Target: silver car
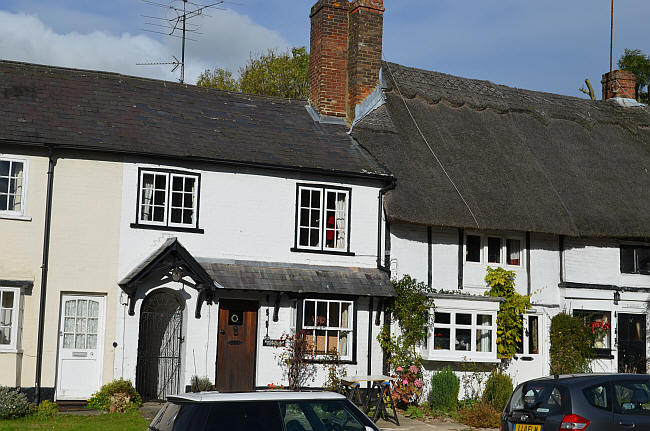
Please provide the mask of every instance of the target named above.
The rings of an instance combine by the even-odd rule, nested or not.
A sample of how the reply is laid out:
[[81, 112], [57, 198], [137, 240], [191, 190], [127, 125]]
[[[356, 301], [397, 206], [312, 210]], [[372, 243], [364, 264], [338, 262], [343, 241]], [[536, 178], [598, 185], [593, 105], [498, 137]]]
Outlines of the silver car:
[[264, 391], [243, 393], [221, 393], [213, 392], [193, 393], [169, 397], [167, 402], [154, 419], [149, 427], [149, 431], [376, 431], [380, 431], [371, 420], [342, 395], [329, 392], [310, 392]]
[[628, 374], [585, 374], [583, 375], [568, 375], [540, 378], [520, 384], [514, 391], [502, 414], [501, 423], [501, 431], [541, 431], [576, 430], [599, 431], [650, 430], [650, 377], [646, 375]]

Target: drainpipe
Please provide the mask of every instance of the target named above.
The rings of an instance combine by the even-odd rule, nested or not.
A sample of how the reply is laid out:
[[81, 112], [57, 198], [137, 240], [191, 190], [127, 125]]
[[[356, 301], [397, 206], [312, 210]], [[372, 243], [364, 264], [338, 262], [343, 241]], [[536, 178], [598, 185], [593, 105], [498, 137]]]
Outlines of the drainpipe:
[[[377, 268], [389, 272], [390, 270], [390, 263], [389, 261], [382, 265], [381, 250], [381, 240], [382, 234], [381, 229], [382, 225], [383, 203], [383, 198], [386, 192], [393, 190], [396, 186], [396, 180], [392, 177], [391, 183], [384, 187], [379, 190], [378, 201], [378, 222], [377, 245]], [[386, 235], [390, 235], [388, 229], [386, 231]]]
[[46, 208], [44, 228], [44, 238], [42, 267], [40, 298], [37, 350], [36, 365], [35, 392], [36, 404], [39, 405], [42, 399], [41, 388], [41, 380], [43, 356], [44, 327], [45, 321], [46, 299], [50, 240], [51, 220], [51, 216], [53, 193], [54, 170], [56, 163], [53, 146], [51, 144], [48, 148], [48, 154], [49, 162], [47, 174], [48, 177], [46, 203]]

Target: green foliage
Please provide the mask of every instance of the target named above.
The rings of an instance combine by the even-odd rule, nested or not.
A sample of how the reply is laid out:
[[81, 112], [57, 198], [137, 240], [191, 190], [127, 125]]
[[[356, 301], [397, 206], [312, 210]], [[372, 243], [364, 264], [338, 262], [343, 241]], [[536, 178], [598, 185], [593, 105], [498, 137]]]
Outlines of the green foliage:
[[409, 418], [413, 419], [417, 419], [425, 417], [424, 416], [424, 409], [415, 405], [408, 405], [406, 409], [404, 415]]
[[386, 325], [378, 336], [378, 340], [383, 349], [387, 354], [389, 364], [395, 369], [400, 366], [407, 368], [412, 365], [420, 366], [421, 358], [417, 351], [417, 345], [424, 340], [432, 326], [431, 311], [434, 306], [434, 300], [428, 295], [435, 292], [429, 286], [412, 278], [408, 275], [404, 275], [400, 280], [392, 280], [397, 296], [387, 308], [387, 311], [391, 313], [391, 318], [398, 323], [400, 330], [398, 335], [391, 336]]
[[101, 387], [99, 391], [92, 396], [88, 401], [87, 407], [93, 409], [108, 411], [111, 411], [111, 407], [115, 402], [115, 394], [124, 394], [128, 399], [127, 403], [133, 404], [133, 406], [138, 407], [142, 405], [142, 401], [141, 397], [134, 388], [130, 380], [118, 379]]
[[553, 317], [551, 321], [550, 340], [551, 344], [550, 349], [550, 355], [551, 359], [550, 370], [551, 374], [564, 374], [583, 373], [590, 372], [590, 360], [595, 357], [593, 349], [593, 334], [582, 318], [576, 317], [563, 312]]
[[41, 420], [51, 419], [59, 413], [58, 405], [47, 400], [46, 400], [41, 402], [41, 404], [36, 407], [34, 413], [33, 411], [33, 416]]
[[461, 409], [458, 416], [461, 423], [476, 428], [500, 428], [500, 421], [501, 411], [484, 402], [476, 402], [478, 403], [473, 403]]
[[431, 388], [430, 401], [433, 409], [446, 412], [454, 412], [457, 410], [458, 402], [458, 396], [460, 388], [460, 380], [456, 374], [452, 371], [451, 367], [448, 366], [433, 374], [431, 378]]
[[510, 359], [516, 354], [518, 344], [522, 342], [521, 336], [523, 325], [522, 314], [531, 307], [530, 296], [519, 295], [515, 290], [515, 275], [514, 271], [508, 271], [500, 267], [494, 268], [488, 267], [485, 281], [491, 289], [484, 294], [494, 297], [501, 297], [505, 299], [500, 305], [497, 317], [497, 348], [499, 358]]
[[275, 50], [269, 50], [264, 54], [251, 54], [248, 63], [243, 67], [239, 69], [239, 79], [235, 79], [228, 69], [217, 68], [212, 71], [206, 70], [200, 75], [197, 85], [231, 91], [240, 91], [246, 93], [297, 99], [307, 99], [309, 94], [309, 54], [305, 47], [293, 47], [291, 51], [279, 52]]
[[638, 101], [648, 103], [648, 92], [642, 92], [643, 87], [647, 88], [650, 83], [650, 57], [646, 56], [640, 49], [627, 49], [626, 47], [624, 53], [618, 61], [618, 66], [619, 68], [633, 73], [636, 78], [636, 84], [635, 88]]
[[486, 382], [485, 388], [482, 399], [484, 403], [488, 404], [497, 411], [502, 411], [507, 403], [513, 391], [513, 384], [511, 378], [505, 374], [496, 372], [492, 372]]
[[191, 392], [197, 392], [210, 391], [214, 390], [214, 386], [208, 377], [201, 377], [197, 375], [193, 375], [191, 379]]
[[338, 353], [332, 353], [325, 357], [324, 361], [327, 372], [327, 378], [323, 386], [325, 390], [333, 392], [339, 392], [341, 381], [347, 374], [344, 366]]
[[207, 69], [201, 73], [197, 82], [198, 86], [214, 88], [226, 91], [239, 92], [240, 90], [240, 86], [238, 80], [233, 77], [231, 71], [223, 68], [219, 68], [212, 70]]
[[16, 390], [6, 387], [0, 386], [0, 419], [13, 419], [26, 416], [30, 411], [31, 407], [25, 394], [21, 393]]

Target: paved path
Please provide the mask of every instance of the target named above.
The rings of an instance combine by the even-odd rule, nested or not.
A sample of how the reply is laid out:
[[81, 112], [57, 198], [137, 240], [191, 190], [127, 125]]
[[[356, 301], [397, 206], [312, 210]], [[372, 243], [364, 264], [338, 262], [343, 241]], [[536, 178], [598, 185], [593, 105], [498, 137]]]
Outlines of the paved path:
[[[377, 424], [382, 431], [452, 431], [477, 430], [465, 425], [450, 421], [434, 420], [427, 419], [427, 422], [407, 418], [399, 414], [400, 427], [393, 423], [380, 420]], [[493, 431], [491, 430], [479, 430], [482, 431]]]

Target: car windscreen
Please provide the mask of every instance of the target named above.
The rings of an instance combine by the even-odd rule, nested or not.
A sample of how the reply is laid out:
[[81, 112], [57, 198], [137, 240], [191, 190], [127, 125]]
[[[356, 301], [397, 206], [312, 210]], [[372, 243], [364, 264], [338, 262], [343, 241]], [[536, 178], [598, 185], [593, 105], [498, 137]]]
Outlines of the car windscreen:
[[[180, 410], [176, 416], [171, 431], [278, 431], [283, 429], [278, 402], [203, 402], [201, 403], [180, 403]], [[156, 427], [162, 431], [167, 431], [163, 428]]]
[[279, 403], [286, 431], [364, 431], [365, 427], [351, 409], [347, 407], [345, 402], [341, 401], [321, 400], [311, 400], [307, 401], [292, 401]]
[[521, 411], [532, 414], [536, 417], [543, 417], [570, 412], [570, 398], [568, 389], [563, 385], [557, 382], [551, 381], [546, 381], [538, 382], [534, 381], [522, 384], [515, 389], [508, 406], [508, 411], [511, 412]]

